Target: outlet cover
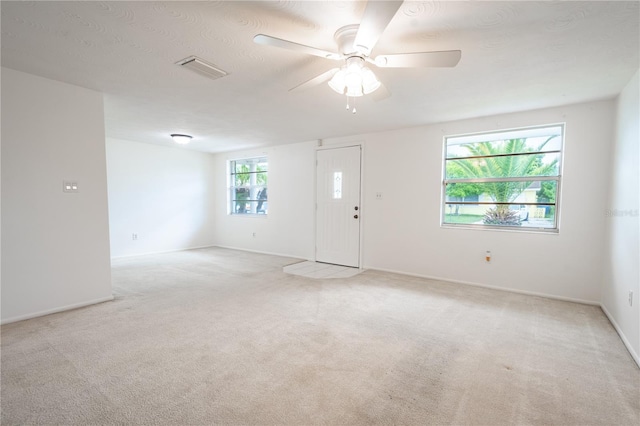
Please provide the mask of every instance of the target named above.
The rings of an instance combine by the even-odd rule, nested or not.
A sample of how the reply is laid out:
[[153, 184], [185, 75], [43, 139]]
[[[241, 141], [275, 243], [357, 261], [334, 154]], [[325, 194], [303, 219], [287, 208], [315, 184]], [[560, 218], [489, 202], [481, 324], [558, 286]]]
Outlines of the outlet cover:
[[68, 193], [75, 193], [79, 192], [79, 188], [77, 182], [73, 181], [65, 181], [67, 180], [63, 181], [63, 192]]

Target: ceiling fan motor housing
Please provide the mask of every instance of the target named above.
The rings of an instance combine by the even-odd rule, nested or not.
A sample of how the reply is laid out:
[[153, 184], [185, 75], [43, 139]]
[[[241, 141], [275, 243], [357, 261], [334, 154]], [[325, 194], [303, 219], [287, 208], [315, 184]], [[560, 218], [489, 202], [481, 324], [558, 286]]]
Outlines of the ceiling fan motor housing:
[[345, 55], [351, 55], [355, 54], [359, 56], [364, 55], [364, 51], [360, 51], [356, 48], [354, 44], [357, 32], [358, 32], [359, 26], [358, 24], [353, 24], [342, 27], [335, 32], [334, 37], [338, 46], [339, 51]]

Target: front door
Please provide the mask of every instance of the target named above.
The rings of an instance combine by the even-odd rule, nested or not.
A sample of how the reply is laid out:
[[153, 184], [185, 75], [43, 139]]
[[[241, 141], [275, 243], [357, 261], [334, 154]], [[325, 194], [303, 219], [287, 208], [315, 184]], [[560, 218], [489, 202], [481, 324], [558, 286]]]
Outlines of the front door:
[[353, 267], [359, 267], [360, 247], [360, 182], [361, 150], [360, 146], [340, 148], [317, 150], [317, 209], [316, 242], [316, 261]]

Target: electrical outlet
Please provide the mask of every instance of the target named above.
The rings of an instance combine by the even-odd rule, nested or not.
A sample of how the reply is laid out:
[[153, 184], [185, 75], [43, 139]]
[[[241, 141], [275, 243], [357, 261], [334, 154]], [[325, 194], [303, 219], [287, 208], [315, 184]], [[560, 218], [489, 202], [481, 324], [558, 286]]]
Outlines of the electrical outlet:
[[628, 296], [628, 300], [630, 308], [631, 307], [633, 303], [633, 291], [630, 290]]
[[380, 192], [376, 192], [375, 197], [376, 195], [376, 200], [382, 200], [383, 196], [384, 195]]
[[252, 235], [253, 238], [256, 238], [257, 233], [255, 232], [253, 232]]
[[133, 233], [132, 236], [132, 240], [138, 240], [138, 235], [137, 233]]
[[70, 193], [75, 193], [79, 192], [79, 188], [77, 182], [71, 181], [63, 181], [63, 192]]

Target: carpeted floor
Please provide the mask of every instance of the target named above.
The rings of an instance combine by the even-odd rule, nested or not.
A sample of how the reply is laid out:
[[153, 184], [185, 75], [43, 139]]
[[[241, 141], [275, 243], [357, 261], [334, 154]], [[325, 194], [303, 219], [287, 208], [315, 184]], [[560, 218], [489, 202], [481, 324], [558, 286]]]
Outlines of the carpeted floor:
[[81, 309], [1, 326], [1, 425], [51, 424], [55, 425], [83, 424], [205, 425], [214, 424], [273, 425], [441, 424], [640, 425], [640, 372], [600, 308], [373, 271], [342, 279], [318, 280], [282, 273], [283, 266], [297, 261], [293, 259], [212, 248], [113, 261], [114, 301]]

